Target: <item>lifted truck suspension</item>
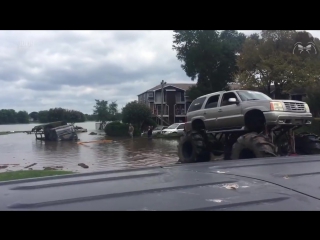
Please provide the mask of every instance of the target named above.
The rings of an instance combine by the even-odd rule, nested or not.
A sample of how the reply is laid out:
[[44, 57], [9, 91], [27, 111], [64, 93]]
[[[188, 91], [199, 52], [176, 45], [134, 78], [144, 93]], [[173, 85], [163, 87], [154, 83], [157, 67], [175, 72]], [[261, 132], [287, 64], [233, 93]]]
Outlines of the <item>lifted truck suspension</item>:
[[295, 138], [293, 129], [292, 128], [287, 132], [287, 136], [289, 143], [289, 155], [296, 155], [295, 144]]

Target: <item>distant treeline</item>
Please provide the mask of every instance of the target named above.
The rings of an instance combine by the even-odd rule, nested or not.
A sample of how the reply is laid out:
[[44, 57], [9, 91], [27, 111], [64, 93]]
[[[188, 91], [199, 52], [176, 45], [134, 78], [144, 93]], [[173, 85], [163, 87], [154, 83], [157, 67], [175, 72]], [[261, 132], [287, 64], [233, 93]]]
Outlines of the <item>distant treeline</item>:
[[24, 123], [29, 123], [29, 116], [27, 112], [26, 111], [22, 111], [16, 112], [15, 110], [11, 109], [1, 109], [0, 112], [0, 124], [7, 124]]
[[17, 112], [12, 109], [4, 109], [0, 110], [0, 124], [11, 124], [24, 123], [35, 122], [44, 123], [58, 121], [66, 121], [70, 123], [73, 122], [96, 121], [96, 116], [94, 115], [83, 114], [82, 112], [73, 110], [69, 110], [61, 108], [54, 108], [52, 109], [37, 112], [33, 112], [29, 113], [25, 111], [21, 111]]
[[40, 111], [39, 112], [37, 118], [40, 123], [54, 122], [57, 121], [65, 121], [70, 123], [75, 122], [82, 122], [86, 121], [85, 115], [82, 112], [73, 110], [69, 110], [61, 108], [56, 108], [48, 110]]

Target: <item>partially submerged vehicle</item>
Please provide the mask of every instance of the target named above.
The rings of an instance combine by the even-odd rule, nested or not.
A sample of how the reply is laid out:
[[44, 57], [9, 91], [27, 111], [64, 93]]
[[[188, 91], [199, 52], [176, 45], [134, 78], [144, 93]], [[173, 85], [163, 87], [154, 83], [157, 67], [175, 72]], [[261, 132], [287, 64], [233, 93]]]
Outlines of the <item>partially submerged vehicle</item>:
[[[168, 127], [166, 126], [158, 126], [152, 130], [152, 136], [156, 136], [160, 134], [161, 134], [162, 130], [166, 129]], [[148, 131], [144, 131], [141, 135], [142, 136], [147, 136]]]
[[175, 123], [169, 126], [165, 129], [161, 131], [161, 135], [162, 134], [166, 136], [183, 136], [184, 134], [184, 127], [185, 123]]
[[87, 129], [84, 128], [79, 126], [74, 126], [75, 131], [78, 132], [87, 132]]
[[78, 138], [77, 134], [73, 125], [69, 125], [67, 122], [63, 121], [56, 121], [58, 122], [53, 122], [37, 126], [32, 129], [32, 132], [35, 132], [36, 140], [55, 141], [67, 141], [78, 140]]

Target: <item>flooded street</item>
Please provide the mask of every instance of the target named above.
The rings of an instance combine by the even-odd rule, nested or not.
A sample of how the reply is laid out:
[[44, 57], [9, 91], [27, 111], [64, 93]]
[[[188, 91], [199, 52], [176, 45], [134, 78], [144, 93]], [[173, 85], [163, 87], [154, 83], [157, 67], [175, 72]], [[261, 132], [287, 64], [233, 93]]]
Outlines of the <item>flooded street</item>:
[[[155, 139], [149, 140], [145, 138], [124, 139], [108, 138], [116, 141], [112, 143], [88, 143], [81, 145], [74, 142], [47, 142], [36, 140], [34, 134], [19, 133], [0, 135], [0, 165], [8, 165], [8, 168], [0, 169], [0, 173], [10, 170], [20, 170], [34, 163], [37, 164], [31, 167], [34, 171], [46, 167], [54, 167], [77, 172], [85, 172], [101, 170], [109, 170], [133, 168], [152, 166], [161, 166], [174, 164], [178, 161], [177, 152], [178, 139]], [[95, 122], [80, 123], [75, 125], [88, 129], [88, 132], [78, 133], [81, 142], [106, 139], [101, 135], [89, 135], [90, 132], [95, 131]], [[18, 124], [16, 125], [0, 125], [0, 132], [5, 131], [29, 131], [35, 126], [40, 124]], [[86, 169], [77, 165], [82, 162], [90, 167]]]

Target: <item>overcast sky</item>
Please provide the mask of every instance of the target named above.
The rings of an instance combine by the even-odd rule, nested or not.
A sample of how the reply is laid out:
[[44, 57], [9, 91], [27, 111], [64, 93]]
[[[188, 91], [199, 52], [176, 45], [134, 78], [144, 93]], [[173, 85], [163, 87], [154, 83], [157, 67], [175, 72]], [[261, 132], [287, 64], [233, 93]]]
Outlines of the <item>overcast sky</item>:
[[[92, 115], [92, 110], [95, 103], [94, 99], [116, 101], [121, 109], [128, 101], [137, 100], [138, 94], [159, 84], [162, 79], [170, 83], [192, 83], [180, 66], [181, 64], [176, 57], [176, 53], [172, 50], [173, 32], [169, 31], [0, 31], [0, 82], [1, 86], [0, 103], [0, 109], [6, 109], [25, 110], [29, 112], [44, 110], [55, 107], [78, 110]], [[313, 36], [320, 38], [320, 31], [310, 31]], [[260, 31], [247, 31], [239, 30], [247, 34]]]

